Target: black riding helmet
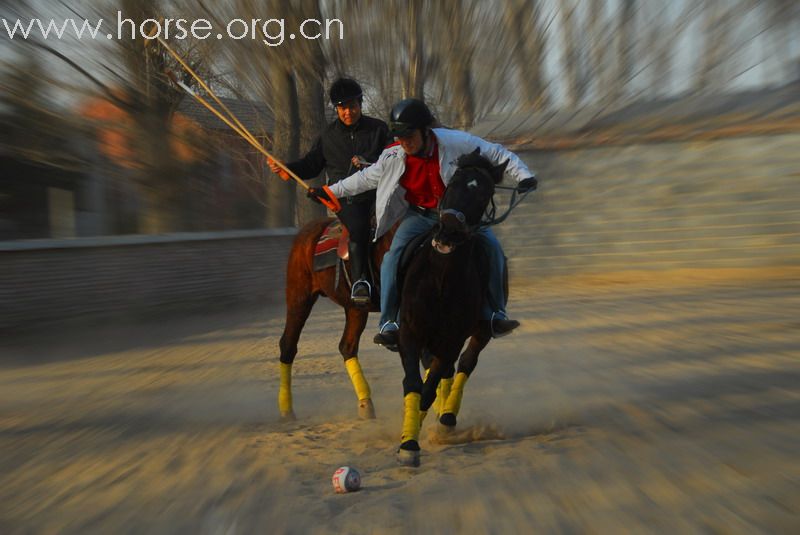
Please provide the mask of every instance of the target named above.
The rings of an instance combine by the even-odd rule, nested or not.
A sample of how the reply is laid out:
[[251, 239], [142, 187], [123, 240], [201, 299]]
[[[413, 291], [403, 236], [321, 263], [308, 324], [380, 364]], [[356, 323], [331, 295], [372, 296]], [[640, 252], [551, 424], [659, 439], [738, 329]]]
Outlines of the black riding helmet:
[[330, 88], [329, 94], [331, 102], [335, 107], [349, 101], [358, 99], [359, 101], [362, 99], [363, 93], [361, 86], [354, 80], [346, 78], [340, 78], [333, 83]]
[[395, 104], [391, 111], [389, 123], [389, 127], [390, 135], [397, 137], [407, 136], [416, 129], [422, 129], [433, 124], [433, 116], [426, 104], [421, 100], [412, 98], [402, 100]]

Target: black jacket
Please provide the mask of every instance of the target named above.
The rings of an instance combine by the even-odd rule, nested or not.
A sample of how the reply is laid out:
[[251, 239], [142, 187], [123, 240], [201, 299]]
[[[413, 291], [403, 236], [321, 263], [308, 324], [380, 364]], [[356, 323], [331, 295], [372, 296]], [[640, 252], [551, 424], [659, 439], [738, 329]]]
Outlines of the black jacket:
[[[326, 126], [312, 148], [303, 158], [287, 164], [290, 169], [302, 179], [309, 179], [318, 176], [324, 169], [326, 173], [326, 184], [332, 184], [355, 173], [358, 169], [350, 162], [353, 156], [360, 156], [373, 164], [389, 142], [388, 127], [383, 121], [363, 115], [357, 123], [350, 127], [344, 125], [338, 118]], [[374, 200], [375, 192], [371, 191], [354, 196], [350, 202], [365, 202]]]

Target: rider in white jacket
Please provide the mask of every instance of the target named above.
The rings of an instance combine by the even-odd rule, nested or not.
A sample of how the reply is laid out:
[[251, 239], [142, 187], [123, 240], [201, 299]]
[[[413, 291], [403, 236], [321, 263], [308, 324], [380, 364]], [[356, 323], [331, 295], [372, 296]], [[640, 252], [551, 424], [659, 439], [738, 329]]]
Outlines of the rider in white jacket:
[[[395, 277], [398, 261], [404, 247], [414, 236], [430, 229], [436, 222], [435, 208], [441, 194], [456, 170], [456, 162], [459, 157], [479, 149], [481, 154], [497, 165], [508, 160], [506, 174], [519, 183], [519, 189], [532, 189], [537, 185], [534, 175], [520, 158], [500, 145], [489, 142], [466, 132], [441, 128], [430, 128], [434, 118], [425, 104], [418, 99], [407, 99], [397, 103], [391, 111], [390, 132], [399, 142], [388, 147], [380, 155], [377, 162], [330, 186], [332, 193], [337, 197], [353, 196], [377, 188], [376, 203], [377, 226], [375, 240], [386, 233], [398, 220], [403, 219], [383, 260], [381, 271], [381, 310], [380, 331], [374, 342], [391, 347], [396, 345], [398, 298]], [[484, 307], [484, 320], [490, 320], [495, 337], [505, 335], [518, 326], [518, 322], [508, 319], [504, 309], [505, 298], [503, 286], [504, 257], [500, 244], [489, 228], [480, 231], [478, 236], [485, 246], [490, 260], [490, 276], [488, 301]], [[312, 198], [326, 195], [322, 190], [312, 189], [308, 194]], [[421, 182], [435, 180], [438, 184], [422, 184], [421, 191], [412, 191], [420, 188]], [[436, 174], [440, 180], [421, 175], [426, 168], [428, 175]], [[418, 173], [411, 178], [408, 173]]]

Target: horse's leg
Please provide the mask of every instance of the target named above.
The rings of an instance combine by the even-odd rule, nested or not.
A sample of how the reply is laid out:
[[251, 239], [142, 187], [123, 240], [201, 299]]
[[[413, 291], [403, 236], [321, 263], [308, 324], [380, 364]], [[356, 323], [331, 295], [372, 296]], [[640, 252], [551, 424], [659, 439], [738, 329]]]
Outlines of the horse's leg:
[[443, 413], [445, 404], [451, 390], [454, 381], [455, 367], [451, 364], [448, 369], [443, 372], [436, 392], [436, 397], [433, 406], [434, 413], [438, 416]]
[[459, 358], [458, 371], [456, 374], [439, 419], [440, 423], [447, 428], [451, 429], [457, 424], [457, 415], [460, 409], [465, 385], [470, 375], [477, 365], [478, 357], [480, 353], [488, 343], [491, 337], [490, 330], [481, 328], [479, 332], [471, 337], [467, 347]]
[[[423, 382], [423, 391], [422, 396], [425, 397], [425, 386], [428, 382], [428, 379], [432, 370], [432, 365], [434, 358], [428, 349], [422, 352], [421, 359], [421, 363], [424, 370], [424, 373], [422, 378]], [[421, 418], [421, 426], [427, 413], [427, 411], [423, 411]], [[434, 400], [438, 394], [438, 388], [434, 397]]]
[[407, 466], [420, 466], [420, 454], [419, 439], [421, 418], [420, 409], [421, 394], [423, 383], [420, 374], [420, 353], [416, 344], [401, 338], [400, 352], [404, 373], [403, 387], [404, 391], [404, 414], [401, 439], [401, 444], [397, 453], [397, 459], [400, 464]]
[[442, 367], [440, 359], [437, 358], [432, 360], [430, 367], [426, 371], [422, 388], [420, 404], [421, 417], [420, 426], [429, 409], [434, 403], [438, 396], [440, 383], [442, 376]]
[[[443, 406], [450, 391], [452, 384], [455, 371], [454, 366], [450, 365], [448, 369], [441, 371], [439, 380], [433, 402], [431, 406], [434, 412], [437, 416], [442, 413]], [[429, 366], [426, 370], [423, 379], [423, 390], [430, 374], [430, 362]]]
[[345, 365], [349, 375], [358, 399], [358, 414], [360, 419], [375, 419], [374, 406], [371, 399], [371, 391], [363, 373], [357, 356], [360, 338], [366, 326], [369, 310], [349, 305], [346, 308], [346, 323], [339, 347], [340, 352], [344, 359]]
[[300, 334], [318, 296], [316, 293], [309, 293], [310, 284], [302, 285], [303, 281], [293, 280], [294, 276], [290, 275], [287, 277], [286, 310], [286, 321], [284, 331], [279, 343], [280, 351], [280, 382], [278, 398], [280, 415], [282, 420], [295, 420], [295, 415], [293, 409], [291, 387], [291, 373], [293, 361], [297, 353], [297, 346]]

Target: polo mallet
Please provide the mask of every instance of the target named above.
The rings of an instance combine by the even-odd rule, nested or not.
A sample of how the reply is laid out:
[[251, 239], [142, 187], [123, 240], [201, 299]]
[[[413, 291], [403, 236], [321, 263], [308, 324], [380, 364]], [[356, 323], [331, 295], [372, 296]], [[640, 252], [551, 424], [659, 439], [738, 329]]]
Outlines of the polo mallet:
[[[303, 188], [307, 191], [311, 189], [309, 185], [289, 169], [286, 165], [269, 153], [255, 137], [238, 119], [201, 78], [160, 36], [155, 36], [151, 31], [150, 38], [154, 37], [198, 83], [225, 113], [220, 111], [204, 98], [178, 79], [172, 71], [165, 71], [165, 73], [175, 85], [194, 98], [213, 114], [227, 125], [267, 158], [272, 160]], [[326, 184], [321, 187], [330, 199], [318, 198], [321, 203], [334, 212], [341, 211], [341, 204]]]

